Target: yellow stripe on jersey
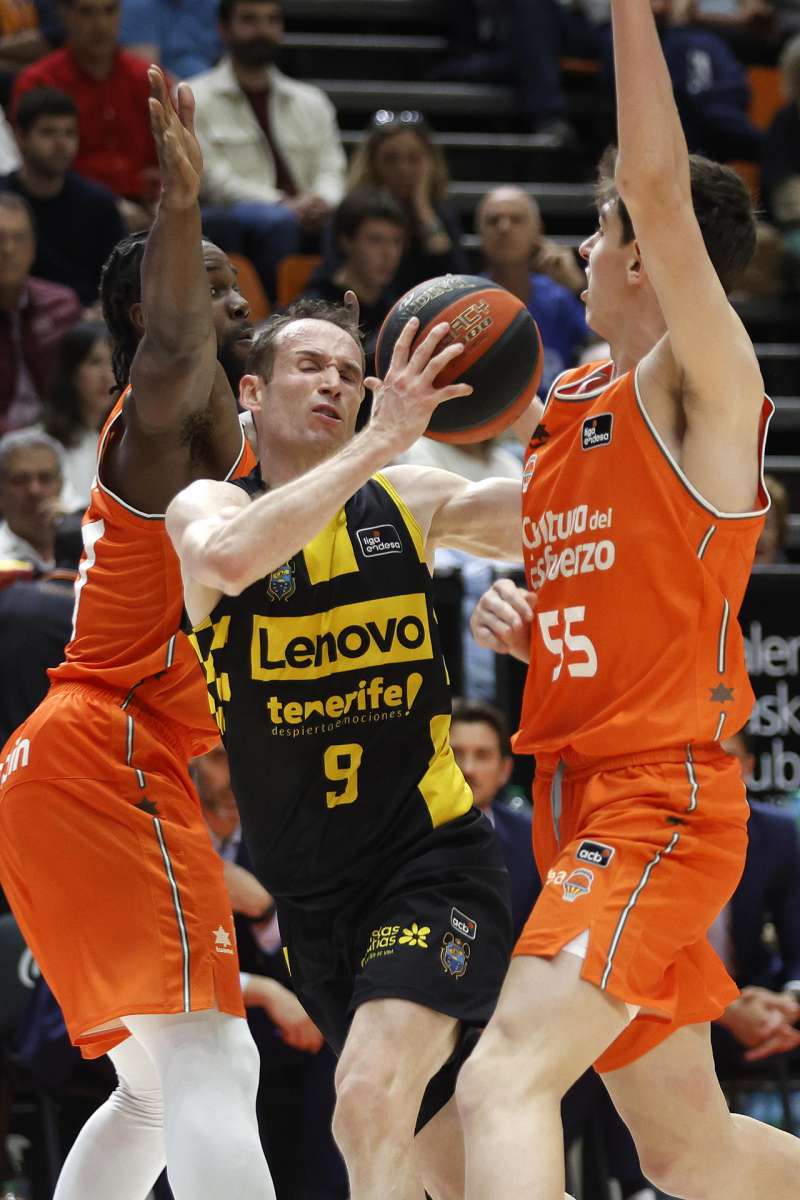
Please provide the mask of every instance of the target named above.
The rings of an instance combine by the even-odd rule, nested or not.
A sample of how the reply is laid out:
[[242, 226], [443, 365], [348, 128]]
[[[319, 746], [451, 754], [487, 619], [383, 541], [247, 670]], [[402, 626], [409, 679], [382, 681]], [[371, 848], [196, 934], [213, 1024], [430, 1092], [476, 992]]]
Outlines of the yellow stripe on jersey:
[[353, 547], [347, 526], [346, 515], [343, 508], [328, 524], [325, 528], [304, 547], [303, 553], [310, 582], [313, 586], [328, 581], [338, 576], [357, 572], [358, 568]]
[[341, 606], [309, 616], [282, 617], [253, 614], [251, 641], [251, 672], [253, 680], [309, 680], [338, 673], [431, 659], [433, 654], [425, 593], [413, 593]]
[[449, 741], [450, 717], [447, 713], [430, 718], [430, 733], [433, 746], [433, 753], [426, 772], [418, 786], [428, 808], [433, 826], [437, 827], [468, 812], [473, 806], [472, 794], [455, 760]]
[[397, 491], [382, 473], [378, 473], [373, 478], [391, 497], [401, 514], [414, 543], [420, 563], [426, 563], [425, 541], [422, 530], [411, 511]]

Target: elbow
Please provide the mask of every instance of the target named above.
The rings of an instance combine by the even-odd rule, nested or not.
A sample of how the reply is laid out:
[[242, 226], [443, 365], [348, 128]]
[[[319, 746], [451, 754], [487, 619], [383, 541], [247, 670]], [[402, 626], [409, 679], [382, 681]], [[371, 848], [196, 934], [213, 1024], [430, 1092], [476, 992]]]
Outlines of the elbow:
[[240, 595], [251, 581], [252, 564], [248, 560], [242, 548], [225, 530], [211, 536], [203, 550], [203, 575], [226, 595], [234, 597]]

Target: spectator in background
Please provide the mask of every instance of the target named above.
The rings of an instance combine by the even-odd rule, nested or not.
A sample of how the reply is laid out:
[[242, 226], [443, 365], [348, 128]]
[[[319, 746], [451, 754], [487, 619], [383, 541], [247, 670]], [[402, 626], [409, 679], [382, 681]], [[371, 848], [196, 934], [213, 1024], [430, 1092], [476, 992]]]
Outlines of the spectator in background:
[[493, 190], [483, 198], [477, 210], [476, 221], [487, 275], [524, 301], [539, 328], [544, 350], [544, 364], [540, 393], [545, 396], [556, 376], [566, 369], [577, 365], [582, 351], [592, 337], [586, 323], [583, 305], [574, 293], [586, 287], [585, 271], [577, 264], [571, 250], [558, 248], [544, 239], [541, 215], [534, 199], [519, 186], [503, 186]]
[[60, 512], [60, 496], [63, 480], [61, 447], [53, 438], [41, 431], [26, 429], [6, 434], [0, 440], [0, 511], [3, 515], [0, 525], [0, 559], [15, 559], [30, 563], [37, 572], [49, 572], [55, 565], [55, 520]]
[[[723, 162], [733, 159], [759, 162], [765, 135], [750, 121], [748, 114], [750, 91], [746, 72], [726, 42], [712, 32], [694, 27], [689, 22], [689, 7], [684, 0], [651, 0], [652, 7], [679, 114], [690, 153], [699, 153]], [[603, 69], [607, 87], [613, 95], [613, 55], [611, 34], [608, 30], [603, 36]]]
[[43, 399], [52, 378], [58, 342], [63, 334], [80, 317], [81, 305], [75, 292], [58, 284], [32, 277], [30, 273], [36, 252], [33, 218], [26, 201], [14, 193], [0, 191], [0, 434], [31, 424], [39, 416]]
[[78, 116], [75, 104], [70, 96], [51, 88], [41, 88], [25, 93], [16, 110], [16, 134], [22, 157], [22, 166], [0, 180], [0, 187], [23, 196], [34, 215], [37, 253], [31, 272], [36, 276], [73, 288], [86, 307], [97, 302], [101, 268], [114, 246], [126, 232], [113, 194], [106, 188], [70, 171], [78, 150]]
[[[772, 219], [783, 235], [785, 249], [792, 258], [796, 277], [800, 281], [800, 33], [784, 45], [779, 61], [788, 102], [774, 117], [766, 136], [762, 159], [761, 188], [765, 205]], [[800, 290], [800, 284], [794, 289]]]
[[217, 21], [218, 0], [123, 0], [120, 39], [123, 46], [149, 63], [157, 63], [178, 80], [187, 79], [213, 67], [221, 55], [222, 47]]
[[498, 836], [510, 879], [513, 932], [516, 941], [541, 889], [541, 885], [533, 856], [530, 805], [518, 796], [507, 796], [505, 790], [514, 768], [508, 725], [504, 714], [490, 703], [459, 699], [454, 699], [450, 732], [450, 742], [457, 762], [472, 792], [475, 804], [491, 821]]
[[[800, 1018], [800, 838], [792, 815], [773, 805], [751, 800], [747, 855], [742, 878], [733, 896], [709, 930], [710, 941], [743, 991], [712, 1027], [712, 1043], [718, 1068], [723, 1072], [740, 1069], [743, 1062], [751, 1062], [800, 1047], [800, 1031], [793, 1027]], [[721, 742], [723, 749], [738, 759], [745, 784], [752, 773], [754, 760], [746, 735], [741, 732]], [[766, 944], [763, 930], [768, 920], [773, 924], [777, 939], [777, 951]]]
[[60, 343], [54, 381], [45, 403], [42, 424], [44, 430], [62, 445], [63, 487], [61, 501], [65, 512], [86, 508], [96, 468], [98, 433], [112, 405], [112, 390], [114, 386], [110, 344], [106, 327], [101, 321], [81, 321], [66, 333]]
[[324, 265], [313, 276], [305, 293], [307, 297], [342, 304], [346, 291], [351, 290], [357, 295], [360, 307], [359, 322], [365, 336], [365, 353], [370, 360], [382, 322], [399, 296], [395, 280], [406, 242], [407, 224], [405, 213], [387, 191], [365, 187], [349, 192], [333, 214], [332, 232], [341, 261], [337, 268], [330, 270]]
[[785, 486], [776, 477], [766, 473], [764, 479], [771, 503], [765, 519], [765, 523], [757, 543], [754, 562], [758, 565], [778, 564], [787, 562], [786, 547], [788, 542], [790, 506], [789, 494]]
[[284, 32], [281, 0], [219, 0], [219, 24], [226, 53], [217, 67], [191, 79], [196, 105], [195, 129], [204, 154], [203, 201], [212, 207], [204, 210], [204, 226], [208, 235], [227, 251], [243, 253], [254, 262], [270, 298], [275, 299], [275, 270], [280, 259], [299, 250], [306, 238], [317, 238], [327, 215], [343, 195], [345, 160], [333, 106], [319, 88], [289, 78], [272, 65]]
[[442, 149], [433, 142], [431, 130], [421, 113], [411, 110], [396, 112], [382, 109], [373, 114], [365, 139], [353, 156], [348, 177], [348, 191], [365, 185], [386, 189], [407, 215], [410, 237], [395, 283], [401, 294], [423, 280], [449, 272], [466, 272], [467, 261], [460, 244], [462, 229], [457, 212], [447, 198], [448, 172]]
[[77, 173], [112, 190], [126, 224], [132, 230], [148, 227], [152, 218], [151, 203], [157, 187], [157, 159], [149, 124], [147, 63], [119, 47], [120, 0], [64, 0], [62, 10], [66, 33], [66, 45], [27, 68], [18, 76], [14, 89], [14, 110], [24, 95], [35, 88], [53, 87], [72, 97], [78, 110], [79, 149], [73, 166]]

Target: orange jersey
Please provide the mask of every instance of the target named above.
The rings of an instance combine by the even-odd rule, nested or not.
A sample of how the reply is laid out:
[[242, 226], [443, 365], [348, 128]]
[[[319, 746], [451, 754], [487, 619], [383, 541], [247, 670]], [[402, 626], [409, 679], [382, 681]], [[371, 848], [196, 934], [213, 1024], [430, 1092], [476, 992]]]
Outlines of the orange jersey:
[[734, 515], [720, 512], [700, 495], [671, 456], [639, 399], [633, 372], [612, 380], [613, 363], [590, 364], [564, 373], [550, 391], [541, 424], [532, 437], [523, 474], [523, 535], [526, 582], [539, 595], [531, 629], [531, 651], [520, 728], [513, 741], [516, 752], [560, 754], [568, 762], [649, 751], [670, 746], [713, 742], [743, 727], [753, 703], [737, 617], [769, 501], [761, 478], [766, 432], [773, 405], [764, 398], [758, 448], [760, 485], [756, 511]]
[[[65, 652], [65, 662], [49, 673], [52, 683], [91, 683], [123, 694], [134, 694], [138, 705], [174, 725], [181, 742], [186, 741], [192, 753], [202, 753], [218, 740], [218, 730], [210, 713], [206, 686], [194, 652], [182, 631], [183, 593], [179, 563], [165, 527], [164, 516], [139, 513], [100, 483], [104, 453], [111, 428], [120, 417], [124, 394], [114, 407], [101, 433], [98, 454], [98, 470], [82, 525], [84, 548], [76, 584], [72, 634]], [[229, 472], [229, 478], [249, 473], [255, 464], [255, 456], [243, 436], [241, 453]]]

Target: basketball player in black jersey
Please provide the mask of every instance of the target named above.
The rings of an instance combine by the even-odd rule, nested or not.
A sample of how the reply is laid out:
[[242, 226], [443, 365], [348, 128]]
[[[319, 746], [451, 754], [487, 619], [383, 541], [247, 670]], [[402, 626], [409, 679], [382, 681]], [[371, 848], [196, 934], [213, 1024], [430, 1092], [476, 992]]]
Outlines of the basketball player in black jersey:
[[[230, 755], [232, 779], [255, 871], [277, 902], [287, 958], [298, 995], [339, 1056], [334, 1132], [349, 1169], [352, 1200], [422, 1200], [423, 1186], [437, 1200], [463, 1195], [463, 1150], [451, 1095], [457, 1067], [491, 1012], [507, 965], [511, 939], [507, 878], [490, 826], [476, 808], [449, 746], [450, 696], [431, 600], [428, 562], [438, 544], [507, 559], [519, 558], [518, 483], [504, 479], [474, 484], [448, 472], [402, 465], [380, 470], [421, 436], [437, 403], [469, 393], [465, 386], [435, 387], [435, 378], [462, 347], [439, 348], [449, 327], [441, 323], [410, 353], [418, 322], [412, 318], [399, 338], [385, 381], [364, 378], [363, 356], [351, 312], [302, 304], [270, 322], [253, 347], [240, 395], [256, 424], [262, 462], [243, 485], [194, 482], [170, 506], [166, 523], [183, 565], [186, 607], [218, 724]], [[373, 411], [367, 429], [353, 436], [365, 385], [373, 391]]]

